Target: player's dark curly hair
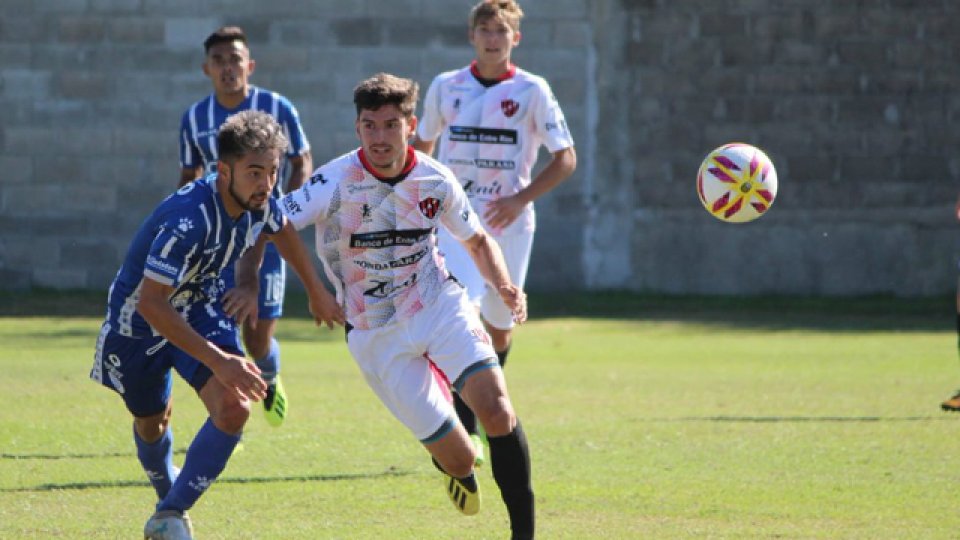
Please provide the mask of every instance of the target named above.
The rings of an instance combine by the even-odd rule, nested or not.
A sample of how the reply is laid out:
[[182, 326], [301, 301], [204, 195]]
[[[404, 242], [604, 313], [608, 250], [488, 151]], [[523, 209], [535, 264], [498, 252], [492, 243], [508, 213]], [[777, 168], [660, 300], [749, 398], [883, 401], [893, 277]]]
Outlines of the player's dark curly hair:
[[289, 143], [282, 128], [272, 116], [265, 112], [253, 110], [246, 110], [230, 116], [219, 129], [217, 139], [219, 158], [222, 161], [232, 162], [250, 153], [261, 153], [273, 150], [286, 151]]
[[247, 46], [247, 39], [244, 30], [237, 26], [225, 26], [218, 29], [208, 36], [204, 42], [204, 47], [205, 53], [209, 53], [210, 49], [214, 46], [221, 43], [230, 43], [234, 41], [240, 41]]
[[468, 20], [469, 27], [472, 31], [477, 25], [495, 17], [499, 17], [506, 23], [517, 33], [520, 28], [520, 22], [524, 14], [518, 3], [514, 0], [482, 0], [471, 9]]
[[419, 86], [415, 81], [390, 74], [381, 72], [359, 83], [354, 90], [354, 101], [358, 118], [362, 110], [376, 110], [385, 105], [395, 105], [406, 118], [414, 114], [418, 98]]

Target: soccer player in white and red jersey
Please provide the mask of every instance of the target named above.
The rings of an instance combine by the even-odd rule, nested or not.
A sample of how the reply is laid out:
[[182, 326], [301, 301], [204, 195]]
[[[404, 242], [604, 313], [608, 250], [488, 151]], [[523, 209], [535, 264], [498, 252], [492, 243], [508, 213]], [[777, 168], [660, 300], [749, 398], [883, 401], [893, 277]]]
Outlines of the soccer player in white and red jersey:
[[[426, 94], [414, 147], [430, 155], [438, 147], [438, 159], [450, 168], [461, 183], [472, 205], [480, 215], [485, 228], [501, 247], [511, 278], [518, 286], [523, 287], [528, 269], [535, 227], [534, 201], [550, 191], [572, 174], [576, 167], [574, 144], [561, 109], [546, 80], [517, 67], [511, 62], [511, 51], [521, 42], [520, 23], [524, 13], [514, 0], [484, 0], [474, 5], [469, 16], [469, 39], [477, 55], [469, 66], [440, 74], [432, 82]], [[469, 257], [449, 236], [441, 234], [439, 244], [451, 273], [466, 286], [472, 301], [478, 305], [502, 367], [510, 350], [513, 324], [509, 311], [495, 291], [486, 286]], [[478, 464], [483, 462], [482, 442], [477, 432], [475, 419], [459, 397], [455, 396], [456, 409], [479, 449]], [[551, 159], [533, 179], [531, 173], [541, 144], [551, 152]]]
[[[287, 191], [300, 187], [312, 169], [310, 148], [296, 109], [286, 97], [251, 84], [248, 80], [257, 65], [250, 55], [245, 33], [240, 27], [228, 26], [214, 31], [204, 42], [205, 58], [202, 71], [211, 79], [214, 92], [190, 106], [182, 116], [179, 139], [181, 171], [180, 186], [216, 171], [218, 156], [216, 137], [218, 129], [230, 115], [243, 110], [260, 110], [273, 116], [280, 124], [290, 144], [282, 156], [278, 182], [274, 194], [279, 198], [283, 193], [283, 180], [287, 178]], [[288, 411], [287, 397], [280, 379], [280, 347], [274, 336], [277, 321], [282, 315], [286, 276], [286, 266], [272, 243], [267, 245], [259, 275], [258, 317], [244, 324], [242, 333], [245, 349], [254, 360], [268, 384], [268, 394], [263, 403], [267, 421], [275, 427], [281, 425]], [[225, 278], [231, 287], [234, 280], [233, 268], [225, 270]]]
[[356, 130], [362, 146], [318, 168], [304, 187], [283, 197], [281, 206], [297, 229], [315, 224], [318, 255], [346, 310], [348, 348], [369, 384], [387, 408], [420, 440], [444, 473], [444, 486], [458, 510], [469, 515], [479, 511], [480, 491], [473, 470], [477, 450], [456, 415], [448, 395], [450, 383], [477, 416], [488, 434], [493, 474], [509, 513], [513, 539], [534, 537], [534, 501], [530, 473], [530, 457], [525, 436], [509, 398], [506, 383], [488, 335], [461, 285], [450, 275], [436, 246], [436, 230], [443, 227], [464, 246], [482, 275], [518, 323], [526, 319], [526, 296], [511, 280], [497, 244], [483, 229], [461, 186], [447, 167], [407, 145], [416, 126], [417, 83], [381, 72], [355, 88]]

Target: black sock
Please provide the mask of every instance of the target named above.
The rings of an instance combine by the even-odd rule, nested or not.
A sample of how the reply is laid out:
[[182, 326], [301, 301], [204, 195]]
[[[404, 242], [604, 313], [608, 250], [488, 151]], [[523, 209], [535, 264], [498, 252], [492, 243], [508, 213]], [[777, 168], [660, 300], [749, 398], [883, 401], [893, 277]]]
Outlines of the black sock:
[[[509, 344], [504, 350], [496, 353], [498, 358], [499, 363], [502, 369], [505, 365], [506, 359], [510, 351], [511, 346]], [[960, 321], [958, 321], [958, 325], [960, 325]], [[960, 315], [957, 316], [960, 317]], [[960, 328], [960, 326], [957, 327]]]
[[534, 510], [534, 496], [532, 487], [530, 457], [526, 438], [518, 418], [515, 430], [510, 434], [500, 437], [488, 437], [493, 476], [501, 491], [501, 495], [509, 514], [513, 539], [533, 539], [535, 521]]
[[458, 393], [454, 393], [454, 405], [457, 415], [469, 435], [477, 434], [477, 424], [476, 417], [470, 408], [467, 406]]

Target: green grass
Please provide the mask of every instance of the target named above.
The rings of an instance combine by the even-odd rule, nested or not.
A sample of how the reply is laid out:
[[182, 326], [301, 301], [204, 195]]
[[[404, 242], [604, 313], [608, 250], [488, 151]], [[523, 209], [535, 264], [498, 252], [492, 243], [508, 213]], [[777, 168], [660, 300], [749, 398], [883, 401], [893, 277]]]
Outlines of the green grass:
[[[655, 297], [612, 294], [533, 298], [534, 319], [518, 331], [507, 369], [511, 394], [529, 436], [533, 458], [540, 538], [956, 538], [960, 523], [956, 507], [956, 416], [939, 412], [938, 403], [960, 383], [951, 299], [904, 300], [873, 298], [836, 301], [772, 298], [754, 300]], [[464, 518], [453, 510], [423, 449], [379, 404], [347, 353], [341, 333], [314, 329], [295, 302], [280, 328], [291, 416], [281, 429], [271, 429], [258, 411], [247, 426], [244, 449], [191, 513], [200, 538], [366, 539], [505, 538], [508, 521], [488, 468], [480, 473], [485, 506], [477, 518]], [[0, 419], [0, 538], [135, 538], [155, 501], [133, 453], [129, 418], [117, 397], [86, 379], [102, 309], [102, 295], [46, 292], [2, 295]], [[174, 421], [178, 459], [205, 415], [190, 389], [177, 380]]]

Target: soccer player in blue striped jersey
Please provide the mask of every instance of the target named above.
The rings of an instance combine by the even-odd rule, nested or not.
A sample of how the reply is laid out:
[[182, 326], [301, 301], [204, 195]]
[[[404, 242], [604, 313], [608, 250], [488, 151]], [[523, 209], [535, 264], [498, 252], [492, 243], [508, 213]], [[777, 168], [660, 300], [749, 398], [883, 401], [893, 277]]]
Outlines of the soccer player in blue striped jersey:
[[[231, 117], [220, 129], [218, 137], [219, 156], [217, 172], [184, 186], [164, 200], [140, 226], [109, 292], [107, 316], [99, 336], [91, 378], [118, 393], [133, 416], [134, 439], [138, 457], [160, 500], [154, 513], [145, 525], [144, 536], [153, 539], [190, 539], [193, 533], [186, 513], [224, 469], [249, 415], [251, 402], [264, 398], [267, 386], [258, 368], [243, 357], [237, 324], [252, 315], [255, 304], [254, 294], [228, 290], [222, 275], [251, 247], [260, 248], [268, 235], [306, 285], [311, 311], [318, 324], [343, 324], [343, 311], [316, 275], [306, 249], [271, 194], [276, 181], [280, 155], [288, 144], [280, 127], [268, 114], [247, 110]], [[195, 389], [210, 415], [191, 443], [180, 471], [173, 466], [171, 368]], [[239, 269], [253, 278], [256, 266], [247, 260]]]
[[[288, 99], [277, 93], [250, 84], [249, 79], [255, 68], [255, 62], [251, 57], [244, 31], [240, 27], [228, 26], [216, 30], [204, 41], [205, 57], [202, 70], [212, 81], [214, 92], [189, 107], [182, 117], [179, 140], [181, 169], [181, 186], [216, 170], [217, 156], [216, 133], [227, 117], [239, 111], [252, 109], [267, 112], [279, 122], [290, 144], [285, 155], [281, 158], [280, 179], [275, 188], [275, 196], [282, 196], [282, 180], [287, 177], [287, 190], [293, 191], [302, 185], [312, 169], [310, 148], [296, 109]], [[288, 411], [287, 398], [279, 378], [280, 350], [274, 335], [277, 320], [281, 317], [285, 290], [286, 270], [282, 259], [272, 245], [268, 244], [260, 271], [258, 317], [243, 327], [243, 340], [247, 352], [254, 360], [268, 384], [267, 398], [263, 402], [267, 421], [274, 426], [281, 425]], [[225, 276], [228, 286], [233, 284], [233, 269], [227, 269]]]

